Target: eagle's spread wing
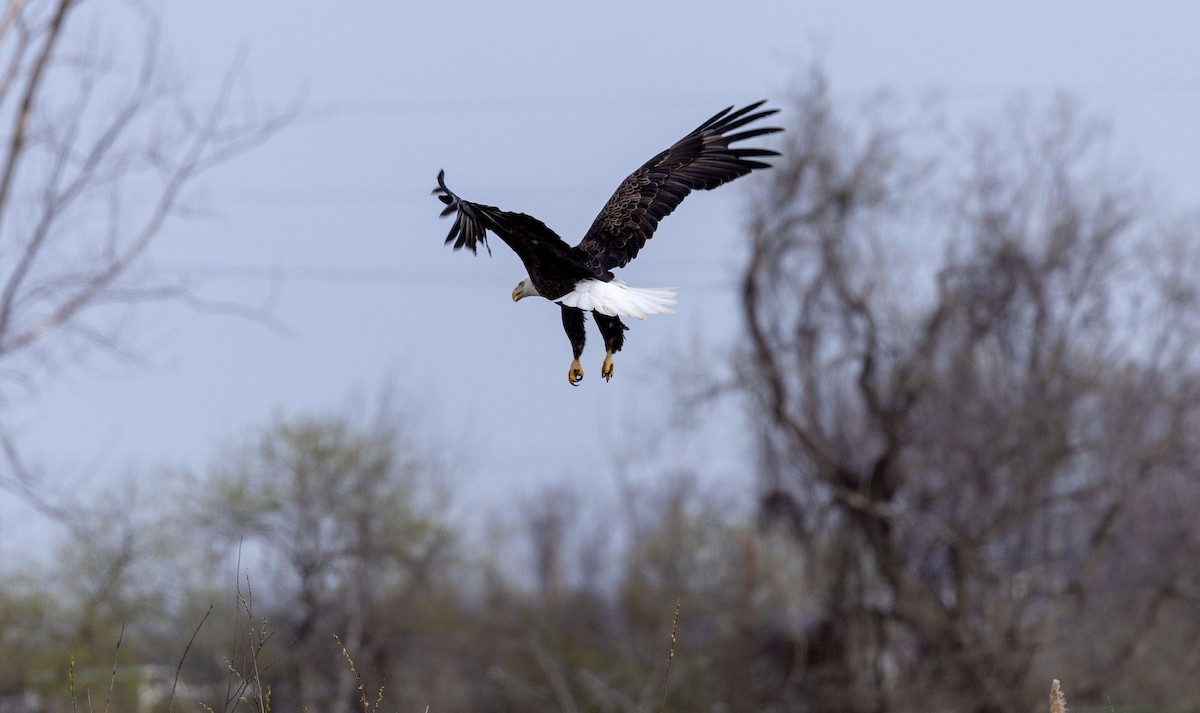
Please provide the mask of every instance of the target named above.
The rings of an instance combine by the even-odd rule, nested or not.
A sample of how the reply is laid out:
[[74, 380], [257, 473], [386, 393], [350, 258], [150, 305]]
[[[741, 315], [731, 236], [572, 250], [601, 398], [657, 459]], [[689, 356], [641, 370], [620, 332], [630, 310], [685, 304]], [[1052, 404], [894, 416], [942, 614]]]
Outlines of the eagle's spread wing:
[[624, 180], [598, 215], [577, 249], [585, 254], [588, 267], [597, 275], [628, 264], [653, 234], [660, 220], [671, 213], [692, 190], [709, 190], [770, 164], [754, 159], [779, 155], [776, 151], [752, 148], [732, 148], [730, 144], [783, 130], [778, 127], [757, 128], [731, 134], [727, 133], [779, 111], [775, 109], [756, 111], [765, 101], [761, 101], [735, 111], [730, 107], [716, 114], [673, 145], [650, 160]]
[[559, 290], [565, 293], [576, 280], [592, 276], [581, 263], [576, 252], [552, 230], [539, 220], [526, 214], [503, 211], [496, 207], [463, 200], [446, 187], [443, 170], [438, 172], [438, 187], [432, 191], [446, 206], [440, 217], [454, 216], [454, 221], [444, 243], [448, 245], [452, 243], [455, 250], [466, 248], [475, 253], [480, 242], [490, 251], [487, 241], [487, 230], [500, 237], [518, 256], [535, 282], [556, 286], [563, 283]]
[[452, 244], [455, 250], [465, 247], [473, 253], [477, 253], [477, 245], [481, 243], [490, 251], [487, 241], [487, 230], [492, 231], [519, 253], [521, 252], [513, 243], [525, 243], [532, 239], [542, 238], [549, 242], [562, 242], [561, 238], [542, 222], [526, 214], [504, 211], [496, 207], [463, 200], [446, 187], [443, 170], [438, 173], [438, 187], [431, 192], [447, 207], [439, 214], [442, 218], [455, 214], [455, 220], [445, 240], [446, 245]]

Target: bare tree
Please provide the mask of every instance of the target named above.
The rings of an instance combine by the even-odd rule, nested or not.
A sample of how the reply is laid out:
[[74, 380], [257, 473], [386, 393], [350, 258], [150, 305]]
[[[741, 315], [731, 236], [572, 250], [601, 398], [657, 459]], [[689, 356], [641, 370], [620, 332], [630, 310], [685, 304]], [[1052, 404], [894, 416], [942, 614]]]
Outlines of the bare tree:
[[[955, 709], [984, 713], [1024, 710], [1050, 674], [1037, 666], [1072, 667], [1076, 702], [1112, 693], [1129, 655], [1163, 636], [1162, 616], [1174, 606], [1194, 606], [1200, 599], [1195, 574], [1200, 548], [1177, 522], [1194, 522], [1200, 503], [1198, 422], [1200, 406], [1196, 308], [1194, 226], [1164, 231], [1122, 165], [1112, 159], [1103, 133], [1062, 100], [1041, 111], [1023, 105], [956, 144], [876, 110], [857, 124], [838, 117], [819, 72], [798, 99], [782, 161], [755, 211], [742, 295], [748, 342], [737, 369], [758, 420], [765, 521], [786, 524], [808, 575], [796, 597], [806, 610], [789, 663], [805, 662], [790, 694], [813, 709], [853, 711]], [[1193, 618], [1182, 638], [1200, 637]], [[1168, 556], [1147, 558], [1135, 553], [1165, 550]], [[1118, 612], [1131, 624], [1111, 625]]]
[[[200, 174], [262, 143], [288, 121], [293, 111], [264, 115], [238, 99], [240, 60], [234, 61], [212, 99], [197, 103], [187, 101], [183, 88], [168, 72], [157, 20], [137, 4], [61, 0], [29, 3], [9, 0], [0, 20], [0, 165], [0, 410], [31, 394], [53, 370], [97, 351], [123, 359], [132, 355], [120, 331], [129, 307], [149, 300], [176, 299], [199, 304], [184, 282], [155, 280], [136, 268], [169, 219], [179, 212], [187, 188]], [[62, 517], [61, 509], [33, 488], [34, 473], [21, 458], [13, 431], [0, 425], [5, 467], [0, 472], [0, 488], [17, 493], [47, 514]], [[105, 49], [84, 28], [114, 14], [140, 28], [140, 50]]]
[[[550, 487], [521, 510], [535, 557], [536, 590], [526, 595], [517, 594], [489, 613], [500, 624], [492, 636], [478, 636], [476, 647], [486, 647], [493, 670], [501, 671], [499, 691], [481, 700], [502, 700], [510, 707], [540, 707], [545, 709], [639, 711], [659, 709], [665, 692], [667, 709], [717, 708], [732, 711], [760, 711], [761, 691], [770, 688], [756, 681], [755, 619], [756, 602], [778, 601], [773, 558], [755, 554], [756, 533], [741, 509], [731, 506], [729, 495], [686, 472], [656, 472], [657, 478], [645, 484], [629, 479], [622, 487], [628, 507], [622, 518], [603, 512], [597, 498], [582, 500], [569, 486]], [[611, 573], [595, 578], [589, 570], [611, 555], [616, 555]], [[601, 538], [589, 537], [586, 515], [599, 516]], [[674, 633], [678, 646], [664, 691], [664, 678]], [[682, 604], [679, 621], [672, 619], [676, 599]], [[513, 610], [526, 612], [526, 617], [513, 618]]]

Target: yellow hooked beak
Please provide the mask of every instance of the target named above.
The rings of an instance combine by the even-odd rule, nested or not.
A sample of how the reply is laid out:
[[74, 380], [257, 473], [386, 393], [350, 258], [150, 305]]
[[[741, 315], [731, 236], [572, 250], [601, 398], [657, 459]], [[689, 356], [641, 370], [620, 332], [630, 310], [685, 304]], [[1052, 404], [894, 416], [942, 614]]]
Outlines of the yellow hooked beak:
[[521, 286], [519, 285], [513, 289], [512, 294], [512, 299], [515, 303], [524, 297], [524, 296], [521, 290]]

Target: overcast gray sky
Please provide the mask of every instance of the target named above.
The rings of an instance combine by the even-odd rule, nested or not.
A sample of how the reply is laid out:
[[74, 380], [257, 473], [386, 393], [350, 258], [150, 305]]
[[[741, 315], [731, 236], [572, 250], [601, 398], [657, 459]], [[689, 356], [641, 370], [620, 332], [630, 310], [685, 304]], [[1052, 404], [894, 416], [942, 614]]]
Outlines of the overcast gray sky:
[[[679, 285], [678, 314], [633, 324], [611, 384], [598, 378], [602, 349], [593, 330], [581, 387], [565, 383], [570, 354], [555, 306], [534, 299], [513, 305], [509, 291], [524, 274], [518, 260], [497, 240], [492, 258], [452, 252], [441, 245], [448, 226], [429, 192], [441, 167], [451, 188], [466, 198], [536, 215], [573, 244], [626, 173], [724, 106], [770, 97], [779, 107], [815, 55], [821, 57], [837, 97], [852, 102], [884, 87], [906, 100], [939, 90], [951, 115], [983, 116], [1021, 91], [1041, 100], [1063, 89], [1079, 97], [1088, 112], [1113, 119], [1118, 146], [1135, 153], [1180, 200], [1190, 201], [1199, 187], [1200, 4], [1103, 2], [764, 2], [723, 3], [617, 2], [432, 3], [414, 2], [297, 3], [278, 0], [160, 3], [177, 70], [200, 96], [218, 80], [241, 46], [248, 48], [244, 69], [258, 103], [279, 106], [303, 92], [303, 116], [269, 144], [202, 178], [196, 188], [215, 215], [169, 223], [149, 257], [155, 269], [187, 272], [209, 298], [256, 302], [273, 294], [273, 314], [293, 332], [285, 337], [258, 324], [162, 304], [139, 311], [134, 335], [149, 364], [135, 367], [96, 359], [58, 375], [15, 419], [26, 450], [58, 488], [166, 466], [203, 466], [225, 442], [281, 413], [337, 411], [355, 389], [368, 396], [389, 379], [422, 397], [446, 438], [465, 436], [470, 473], [494, 483], [573, 474], [581, 479], [629, 429], [662, 417], [669, 353], [688, 354], [697, 335], [720, 347], [736, 330], [737, 311], [729, 280], [742, 256], [740, 228], [752, 177], [715, 192], [691, 196], [664, 224], [624, 277], [634, 285]], [[743, 446], [728, 431], [699, 448], [720, 459]], [[20, 535], [9, 518], [3, 535]]]

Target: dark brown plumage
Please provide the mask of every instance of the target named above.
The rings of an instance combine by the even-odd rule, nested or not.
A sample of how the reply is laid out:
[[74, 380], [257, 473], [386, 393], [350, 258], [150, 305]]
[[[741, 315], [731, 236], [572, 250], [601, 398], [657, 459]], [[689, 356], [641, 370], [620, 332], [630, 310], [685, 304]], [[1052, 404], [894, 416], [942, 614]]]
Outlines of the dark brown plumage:
[[[613, 271], [634, 259], [661, 222], [693, 190], [710, 190], [770, 164], [757, 159], [779, 155], [770, 149], [732, 147], [737, 142], [782, 131], [778, 126], [739, 130], [751, 123], [776, 113], [778, 109], [760, 109], [764, 100], [736, 110], [732, 106], [722, 110], [632, 173], [620, 184], [577, 246], [571, 247], [541, 221], [525, 214], [508, 212], [492, 206], [462, 200], [447, 188], [441, 171], [434, 193], [446, 206], [441, 217], [456, 217], [445, 241], [457, 250], [465, 248], [476, 254], [480, 242], [489, 249], [486, 232], [491, 231], [512, 248], [528, 271], [529, 282], [538, 294], [563, 305], [563, 322], [575, 356], [570, 376], [573, 384], [583, 377], [577, 361], [584, 344], [583, 309], [594, 311], [609, 353], [603, 373], [606, 379], [612, 375], [611, 355], [623, 346], [625, 326], [620, 320], [621, 315], [639, 317], [671, 311], [675, 293], [670, 290], [634, 290], [618, 282], [597, 286], [614, 281]], [[518, 285], [514, 299], [534, 294]], [[622, 299], [632, 299], [626, 312], [619, 307]]]
[[444, 181], [444, 170], [438, 173], [438, 188], [433, 192], [447, 206], [441, 213], [442, 218], [455, 213], [455, 220], [445, 240], [445, 244], [452, 244], [455, 250], [465, 248], [477, 254], [477, 245], [481, 244], [490, 251], [486, 231], [491, 231], [502, 239], [520, 258], [534, 284], [542, 295], [552, 299], [558, 298], [570, 291], [580, 280], [595, 277], [579, 257], [576, 249], [571, 247], [541, 221], [526, 214], [504, 211], [496, 207], [462, 200], [447, 188]]
[[729, 135], [725, 133], [776, 113], [776, 109], [756, 111], [765, 101], [761, 101], [736, 111], [731, 107], [719, 112], [669, 148], [648, 161], [624, 180], [598, 215], [576, 249], [586, 254], [586, 265], [597, 275], [628, 264], [652, 236], [660, 220], [670, 214], [692, 190], [710, 190], [760, 168], [769, 168], [770, 164], [753, 159], [778, 155], [777, 151], [751, 148], [731, 148], [731, 144], [748, 139], [781, 131], [778, 127], [758, 128]]

